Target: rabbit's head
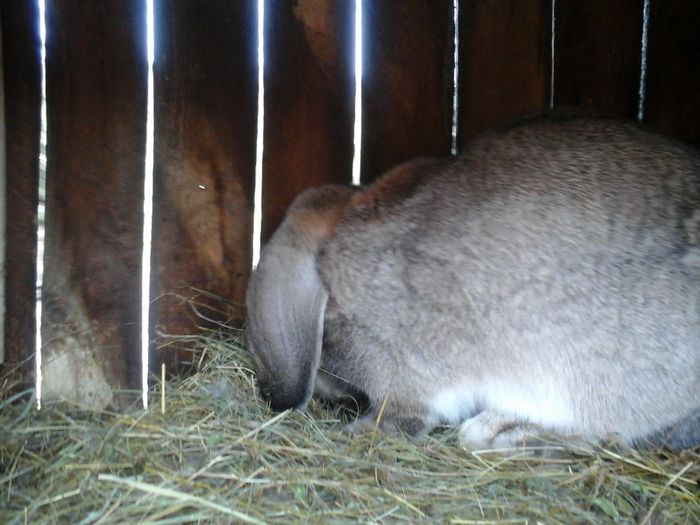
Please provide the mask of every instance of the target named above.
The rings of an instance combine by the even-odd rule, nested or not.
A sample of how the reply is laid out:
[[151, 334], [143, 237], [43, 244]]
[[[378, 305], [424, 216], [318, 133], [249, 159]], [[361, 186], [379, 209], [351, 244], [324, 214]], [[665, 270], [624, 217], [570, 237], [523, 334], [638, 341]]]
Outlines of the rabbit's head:
[[316, 267], [316, 255], [322, 243], [330, 237], [354, 191], [351, 187], [326, 185], [305, 192], [294, 202], [282, 224], [262, 250], [260, 262], [251, 277], [246, 298], [249, 345], [255, 363], [259, 387], [263, 396], [275, 410], [305, 407], [313, 393], [322, 347], [324, 311], [328, 297]]

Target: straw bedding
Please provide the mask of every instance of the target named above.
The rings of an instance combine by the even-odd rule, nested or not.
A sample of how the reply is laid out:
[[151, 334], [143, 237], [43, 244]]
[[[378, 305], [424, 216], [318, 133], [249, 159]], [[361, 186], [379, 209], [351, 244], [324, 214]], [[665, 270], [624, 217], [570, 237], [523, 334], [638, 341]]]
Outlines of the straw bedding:
[[344, 421], [354, 416], [351, 409], [313, 402], [308, 413], [272, 414], [258, 398], [245, 348], [230, 331], [209, 331], [185, 341], [197, 356], [195, 374], [165, 382], [165, 412], [160, 411], [161, 382], [155, 379], [148, 411], [137, 405], [125, 412], [86, 412], [62, 403], [48, 403], [37, 413], [29, 391], [0, 401], [0, 523], [17, 524], [69, 523], [74, 524], [135, 523], [163, 524], [204, 523], [449, 523], [453, 524], [620, 523], [700, 523], [700, 449], [673, 454], [665, 451], [638, 452], [610, 444], [592, 449], [549, 446], [559, 453], [541, 457], [526, 449], [506, 457], [485, 451], [472, 452], [459, 447], [456, 429], [443, 429], [419, 441], [373, 433], [353, 437], [342, 430]]

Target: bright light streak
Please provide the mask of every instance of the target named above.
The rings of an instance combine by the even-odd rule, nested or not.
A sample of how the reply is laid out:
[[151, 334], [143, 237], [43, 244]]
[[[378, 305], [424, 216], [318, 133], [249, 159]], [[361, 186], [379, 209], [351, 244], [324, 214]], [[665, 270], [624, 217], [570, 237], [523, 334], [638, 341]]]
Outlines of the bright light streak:
[[257, 0], [258, 14], [257, 38], [258, 68], [258, 104], [257, 127], [255, 173], [253, 231], [252, 262], [253, 270], [257, 265], [260, 257], [262, 230], [262, 197], [263, 175], [264, 131], [264, 30], [265, 0]]
[[43, 379], [42, 374], [42, 318], [43, 300], [42, 296], [44, 275], [45, 229], [46, 172], [47, 162], [47, 115], [46, 92], [46, 13], [45, 0], [38, 0], [39, 21], [39, 33], [41, 49], [40, 55], [41, 65], [41, 113], [40, 117], [41, 123], [39, 146], [38, 202], [37, 207], [37, 235], [36, 258], [35, 305], [35, 364], [36, 368], [35, 389], [37, 404], [37, 409], [41, 409]]
[[354, 48], [355, 58], [354, 62], [355, 70], [355, 107], [354, 138], [354, 151], [352, 171], [352, 181], [354, 185], [359, 185], [361, 181], [361, 153], [362, 131], [362, 88], [363, 66], [363, 9], [362, 0], [355, 0], [355, 31]]
[[143, 234], [141, 276], [141, 340], [142, 400], [144, 409], [148, 408], [148, 383], [150, 336], [149, 332], [150, 320], [150, 289], [152, 245], [153, 207], [154, 167], [154, 77], [153, 68], [155, 57], [155, 28], [153, 0], [146, 0], [147, 60], [148, 71], [147, 88], [146, 152], [145, 157], [143, 216]]
[[459, 83], [459, 0], [453, 0], [453, 15], [454, 35], [453, 46], [454, 44], [453, 65], [453, 101], [452, 108], [451, 151], [452, 155], [456, 155], [458, 151], [457, 143], [458, 127], [458, 105], [459, 95], [458, 91]]
[[556, 38], [555, 40], [556, 32], [556, 0], [551, 0], [551, 30], [550, 53], [550, 96], [549, 107], [554, 109], [555, 80], [555, 50]]
[[642, 30], [641, 53], [640, 79], [638, 101], [638, 109], [637, 118], [640, 123], [644, 117], [644, 112], [646, 88], [647, 68], [648, 42], [649, 21], [650, 7], [650, 0], [645, 0], [643, 6], [643, 25]]

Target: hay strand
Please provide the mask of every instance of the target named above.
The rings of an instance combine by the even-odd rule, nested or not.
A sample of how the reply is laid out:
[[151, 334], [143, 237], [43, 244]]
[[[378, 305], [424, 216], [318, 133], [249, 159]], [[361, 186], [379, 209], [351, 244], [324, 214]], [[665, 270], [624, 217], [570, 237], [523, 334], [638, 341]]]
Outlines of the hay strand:
[[373, 432], [353, 436], [342, 428], [354, 415], [346, 409], [312, 401], [308, 413], [288, 412], [274, 414], [259, 400], [246, 350], [228, 328], [171, 343], [175, 346], [189, 345], [197, 371], [187, 378], [155, 378], [152, 393], [162, 400], [144, 412], [137, 403], [131, 410], [88, 412], [63, 403], [46, 402], [41, 413], [36, 411], [29, 391], [0, 399], [0, 524], [78, 524], [147, 523], [157, 525], [200, 523], [307, 523], [330, 524], [370, 523], [533, 524], [607, 523], [700, 524], [700, 451], [636, 451], [614, 446], [579, 447], [553, 441], [546, 449], [557, 456], [538, 456], [539, 447], [522, 448], [506, 458], [491, 451], [469, 451], [460, 447], [455, 429], [445, 428], [419, 441]]

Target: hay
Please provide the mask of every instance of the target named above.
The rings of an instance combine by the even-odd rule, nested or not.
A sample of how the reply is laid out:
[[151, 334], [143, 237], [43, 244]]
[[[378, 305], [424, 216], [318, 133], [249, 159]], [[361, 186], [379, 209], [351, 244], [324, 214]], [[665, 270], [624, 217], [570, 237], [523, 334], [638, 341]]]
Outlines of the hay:
[[594, 450], [563, 450], [557, 458], [535, 458], [525, 452], [507, 458], [485, 452], [472, 453], [459, 447], [455, 429], [445, 429], [417, 442], [402, 437], [373, 434], [352, 437], [341, 430], [348, 410], [313, 402], [308, 415], [297, 413], [272, 414], [259, 400], [244, 349], [229, 335], [211, 331], [187, 342], [203, 354], [199, 371], [189, 378], [166, 384], [165, 413], [161, 413], [159, 384], [154, 387], [150, 410], [132, 409], [129, 413], [83, 412], [64, 404], [48, 404], [38, 413], [30, 407], [29, 393], [0, 402], [0, 523], [17, 524], [69, 523], [74, 524], [139, 523], [159, 524], [204, 523], [449, 523], [453, 524], [598, 523], [700, 523], [700, 450], [674, 454], [599, 447]]

